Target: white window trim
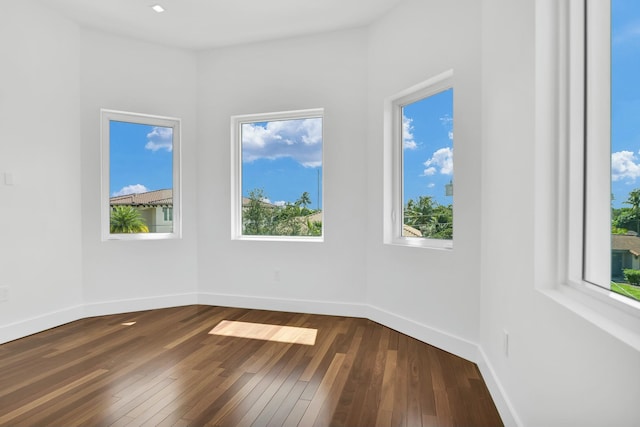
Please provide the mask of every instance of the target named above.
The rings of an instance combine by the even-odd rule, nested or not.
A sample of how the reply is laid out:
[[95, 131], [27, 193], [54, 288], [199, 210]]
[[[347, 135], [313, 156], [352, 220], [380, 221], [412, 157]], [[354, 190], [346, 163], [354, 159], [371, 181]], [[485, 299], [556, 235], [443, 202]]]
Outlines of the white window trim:
[[[535, 265], [537, 290], [635, 349], [640, 351], [640, 303], [583, 280], [584, 253], [583, 248], [585, 229], [590, 232], [597, 223], [600, 230], [604, 219], [601, 211], [594, 222], [587, 224], [583, 221], [585, 177], [584, 173], [585, 131], [601, 133], [609, 124], [600, 125], [598, 130], [584, 123], [585, 104], [584, 43], [585, 41], [584, 0], [537, 0], [536, 5], [536, 169], [535, 204], [536, 208]], [[607, 8], [609, 3], [599, 0], [589, 0], [590, 18], [608, 19], [609, 11], [594, 12], [592, 7]], [[606, 183], [589, 196], [608, 208], [610, 191]], [[595, 167], [605, 174], [609, 173], [610, 152], [598, 157], [602, 163]], [[589, 97], [608, 95], [589, 87]], [[590, 106], [587, 115], [600, 114]], [[610, 240], [608, 224], [605, 224], [606, 238]], [[603, 256], [610, 263], [610, 252]], [[603, 181], [608, 183], [611, 178], [608, 174]], [[602, 269], [594, 273], [602, 277]], [[555, 241], [547, 236], [558, 236]], [[609, 220], [607, 211], [605, 223]]]
[[[310, 109], [277, 112], [237, 115], [231, 117], [231, 240], [255, 241], [302, 242], [322, 243], [324, 239], [326, 228], [325, 219], [326, 201], [324, 195], [324, 121], [324, 108], [314, 108]], [[305, 119], [322, 118], [323, 133], [322, 162], [323, 173], [321, 177], [322, 219], [322, 234], [318, 236], [306, 236], [242, 235], [242, 203], [243, 199], [242, 190], [242, 125], [248, 123]]]
[[[384, 105], [384, 190], [383, 213], [383, 225], [384, 231], [383, 240], [385, 244], [424, 248], [448, 250], [453, 249], [453, 239], [410, 238], [402, 235], [403, 217], [403, 194], [402, 190], [403, 170], [402, 115], [402, 107], [454, 87], [453, 70], [448, 70], [414, 86], [400, 92], [386, 99]], [[453, 221], [455, 231], [455, 222], [456, 212], [454, 206]], [[455, 113], [454, 115], [454, 128], [455, 126]]]
[[[102, 241], [117, 240], [149, 240], [180, 239], [182, 235], [181, 175], [181, 119], [177, 118], [135, 113], [105, 109], [101, 109], [101, 202], [101, 227]], [[110, 195], [110, 121], [116, 121], [173, 128], [173, 146], [172, 150], [173, 158], [173, 233], [148, 233], [114, 234], [110, 233], [110, 207], [109, 203]]]

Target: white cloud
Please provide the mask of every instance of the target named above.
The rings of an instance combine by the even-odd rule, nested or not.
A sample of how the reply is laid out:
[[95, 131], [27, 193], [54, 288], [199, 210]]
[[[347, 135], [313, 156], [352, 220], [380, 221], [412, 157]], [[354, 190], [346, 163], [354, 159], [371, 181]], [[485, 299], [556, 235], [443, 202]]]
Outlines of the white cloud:
[[413, 119], [405, 117], [403, 113], [402, 120], [402, 131], [403, 145], [404, 149], [408, 149], [412, 150], [417, 148], [418, 144], [415, 142], [414, 137], [412, 132], [413, 128], [412, 123]]
[[173, 129], [165, 127], [154, 127], [152, 131], [146, 135], [148, 140], [144, 148], [155, 152], [164, 148], [167, 152], [171, 152], [173, 148]]
[[276, 207], [277, 206], [281, 207], [286, 205], [288, 203], [285, 201], [276, 201], [273, 203]]
[[630, 151], [621, 151], [619, 152], [612, 153], [611, 162], [612, 176], [612, 180], [616, 181], [624, 179], [628, 179], [633, 181], [640, 176], [640, 164], [636, 162], [639, 160], [634, 153]]
[[311, 118], [309, 119], [283, 120], [269, 122], [264, 126], [249, 123], [242, 126], [242, 156], [244, 162], [252, 162], [259, 159], [274, 159], [290, 157], [305, 167], [318, 167], [322, 165], [322, 118]]
[[435, 183], [430, 183], [426, 186], [429, 188], [433, 188], [435, 187]]
[[445, 116], [440, 117], [440, 120], [443, 125], [448, 126], [452, 126], [453, 122], [453, 118], [447, 114], [443, 115]]
[[453, 175], [453, 150], [448, 147], [444, 147], [434, 152], [431, 158], [423, 163], [426, 168], [423, 173], [424, 176], [434, 175], [438, 167], [440, 169], [440, 174], [447, 175]]
[[148, 192], [149, 190], [148, 188], [141, 184], [132, 184], [134, 185], [129, 185], [124, 187], [118, 191], [113, 193], [112, 197], [122, 196], [132, 194], [138, 194]]
[[431, 166], [424, 170], [423, 175], [424, 176], [430, 176], [435, 175], [436, 171], [437, 172], [436, 168]]

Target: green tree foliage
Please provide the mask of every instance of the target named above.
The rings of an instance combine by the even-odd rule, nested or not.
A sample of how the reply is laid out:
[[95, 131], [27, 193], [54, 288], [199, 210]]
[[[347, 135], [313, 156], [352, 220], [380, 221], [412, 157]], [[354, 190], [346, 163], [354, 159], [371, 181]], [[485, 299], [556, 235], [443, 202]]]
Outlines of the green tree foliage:
[[255, 189], [250, 191], [249, 196], [249, 203], [243, 207], [243, 234], [252, 235], [272, 235], [274, 228], [274, 208], [269, 204], [265, 203], [266, 197], [262, 189]]
[[295, 203], [277, 206], [264, 202], [269, 199], [262, 189], [255, 189], [250, 191], [248, 196], [249, 202], [243, 206], [243, 235], [252, 235], [291, 236], [322, 236], [322, 222], [309, 220], [309, 216], [317, 212], [306, 207], [312, 203], [308, 192], [304, 192]]
[[131, 206], [116, 206], [111, 210], [110, 221], [110, 232], [118, 234], [125, 233], [149, 233], [148, 227], [137, 209]]
[[[629, 193], [628, 199], [623, 203], [631, 205], [631, 212], [635, 217], [635, 224], [634, 231], [638, 232], [640, 229], [640, 189], [635, 189]], [[624, 228], [630, 228], [628, 227], [621, 227]]]
[[404, 224], [408, 225], [421, 231], [423, 237], [441, 239], [453, 239], [453, 209], [451, 205], [441, 205], [435, 201], [431, 196], [419, 196], [418, 200], [409, 199], [404, 209]]
[[632, 285], [639, 286], [640, 284], [640, 270], [630, 269], [624, 269], [624, 275], [626, 280]]
[[299, 206], [301, 205], [305, 209], [307, 209], [307, 206], [311, 204], [311, 201], [309, 193], [305, 191], [305, 192], [302, 193], [301, 197], [297, 200], [295, 204]]

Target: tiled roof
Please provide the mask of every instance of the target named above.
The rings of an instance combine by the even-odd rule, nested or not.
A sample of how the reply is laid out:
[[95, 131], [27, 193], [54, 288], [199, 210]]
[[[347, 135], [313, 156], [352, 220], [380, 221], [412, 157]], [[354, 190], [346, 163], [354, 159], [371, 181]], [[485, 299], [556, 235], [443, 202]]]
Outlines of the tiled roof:
[[421, 231], [415, 228], [405, 224], [403, 224], [402, 236], [405, 237], [422, 237], [422, 235]]
[[323, 218], [322, 211], [318, 211], [305, 217], [304, 216], [305, 223], [307, 220], [312, 223], [315, 222], [322, 222]]
[[110, 198], [110, 205], [143, 206], [173, 206], [173, 200], [172, 189], [163, 189], [143, 193], [126, 195], [113, 197]]
[[[243, 207], [246, 207], [250, 205], [251, 199], [246, 197], [243, 197], [242, 199], [242, 203]], [[272, 204], [264, 201], [261, 201], [261, 204], [265, 207], [274, 207], [276, 206]]]
[[633, 235], [621, 235], [613, 234], [611, 244], [612, 250], [626, 250], [632, 253], [633, 255], [638, 256], [640, 255], [640, 237]]

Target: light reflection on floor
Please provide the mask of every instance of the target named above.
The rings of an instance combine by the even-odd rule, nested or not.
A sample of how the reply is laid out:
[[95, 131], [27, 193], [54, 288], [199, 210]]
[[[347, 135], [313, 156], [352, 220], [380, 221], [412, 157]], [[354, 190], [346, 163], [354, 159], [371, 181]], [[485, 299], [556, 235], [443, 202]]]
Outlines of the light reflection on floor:
[[209, 334], [216, 335], [255, 339], [297, 344], [310, 345], [314, 345], [317, 333], [317, 329], [286, 326], [223, 320], [209, 332]]

